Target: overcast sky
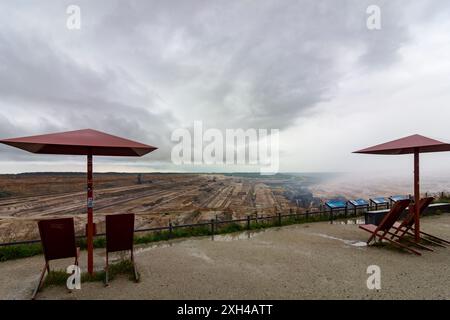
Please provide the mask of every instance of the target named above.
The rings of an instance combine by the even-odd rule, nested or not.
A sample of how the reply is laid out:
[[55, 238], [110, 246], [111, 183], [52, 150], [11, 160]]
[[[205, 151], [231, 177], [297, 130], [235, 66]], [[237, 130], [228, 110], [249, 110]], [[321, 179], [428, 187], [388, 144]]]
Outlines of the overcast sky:
[[[190, 128], [195, 120], [201, 120], [206, 128], [263, 128], [280, 130], [280, 170], [285, 171], [376, 171], [393, 170], [410, 173], [412, 169], [411, 156], [372, 156], [350, 154], [355, 150], [415, 133], [450, 142], [450, 4], [449, 0], [327, 1], [262, 0], [110, 1], [15, 1], [0, 2], [0, 138], [6, 138], [86, 128], [97, 129], [157, 146], [158, 150], [140, 159], [106, 158], [95, 162], [97, 171], [156, 171], [201, 170], [235, 171], [239, 167], [177, 167], [170, 162], [171, 134], [176, 128]], [[0, 144], [0, 172], [47, 171], [85, 171], [85, 159], [78, 157], [35, 155]], [[449, 171], [450, 153], [423, 156], [422, 166], [429, 171]], [[67, 29], [67, 5], [76, 4], [81, 8], [81, 30]], [[369, 30], [366, 25], [368, 6], [374, 4], [381, 8], [381, 30]]]

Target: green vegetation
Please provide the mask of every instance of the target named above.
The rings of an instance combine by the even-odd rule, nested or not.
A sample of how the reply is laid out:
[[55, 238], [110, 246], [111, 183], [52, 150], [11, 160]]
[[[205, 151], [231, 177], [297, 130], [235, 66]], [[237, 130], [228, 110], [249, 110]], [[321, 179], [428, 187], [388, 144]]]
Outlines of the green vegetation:
[[178, 228], [174, 228], [172, 232], [166, 231], [154, 232], [139, 236], [135, 236], [134, 241], [135, 244], [144, 244], [153, 242], [164, 241], [175, 238], [179, 238], [190, 237], [212, 235], [210, 228], [206, 226], [198, 226], [200, 227]]
[[[104, 248], [106, 245], [106, 238], [104, 237], [95, 237], [94, 240], [93, 245], [94, 243], [94, 248]], [[85, 250], [87, 247], [87, 240], [84, 238], [80, 239], [77, 239], [77, 246], [81, 248], [79, 249]]]
[[[134, 268], [132, 262], [129, 260], [122, 260], [121, 262], [114, 264], [109, 264], [109, 280], [112, 280], [119, 275], [128, 275], [130, 280], [134, 280]], [[69, 275], [63, 270], [54, 270], [49, 273], [45, 279], [43, 286], [44, 288], [50, 286], [65, 286]], [[91, 275], [88, 273], [83, 273], [81, 276], [81, 282], [100, 282], [105, 280], [105, 272], [104, 270], [98, 271]]]
[[450, 195], [444, 195], [442, 198], [442, 196], [438, 198], [433, 202], [437, 203], [450, 203]]
[[[252, 220], [250, 224], [250, 228], [247, 228], [247, 221], [239, 223], [234, 222], [228, 223], [216, 223], [214, 227], [214, 234], [224, 234], [248, 230], [255, 230], [288, 225], [324, 221], [329, 221], [328, 215], [310, 214], [307, 220], [304, 215], [285, 217], [281, 217], [281, 225], [277, 216], [269, 218], [263, 218], [259, 217], [258, 221]], [[209, 236], [213, 234], [210, 224], [196, 227], [186, 227], [180, 228], [174, 227], [171, 232], [167, 231], [151, 232], [146, 234], [136, 235], [134, 239], [134, 244], [145, 244], [154, 242], [165, 241], [172, 239], [179, 238], [205, 236]], [[0, 262], [10, 260], [34, 256], [42, 253], [42, 248], [40, 243], [34, 244], [25, 244], [0, 247]], [[94, 240], [94, 248], [103, 248], [107, 245], [105, 237], [96, 237]], [[86, 249], [86, 239], [77, 239], [77, 245], [82, 249]], [[63, 281], [58, 278], [62, 276], [57, 272], [49, 278], [49, 281]]]
[[33, 244], [24, 244], [0, 247], [0, 262], [22, 258], [28, 257], [36, 255], [42, 254], [42, 247], [40, 243]]

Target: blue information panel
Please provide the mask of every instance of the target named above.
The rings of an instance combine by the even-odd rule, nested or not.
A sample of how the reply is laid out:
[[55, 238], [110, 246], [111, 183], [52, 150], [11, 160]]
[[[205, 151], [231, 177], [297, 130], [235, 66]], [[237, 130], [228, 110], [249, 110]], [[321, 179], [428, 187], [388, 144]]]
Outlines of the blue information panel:
[[391, 196], [390, 199], [395, 202], [402, 200], [409, 199], [409, 196], [401, 195], [393, 195], [395, 196]]
[[364, 199], [355, 199], [357, 200], [351, 200], [349, 201], [353, 206], [357, 207], [364, 206], [368, 206], [368, 202]]
[[378, 197], [370, 199], [376, 204], [387, 204], [388, 202], [388, 200], [386, 198], [382, 197]]
[[346, 208], [346, 203], [344, 201], [338, 200], [330, 200], [325, 203], [329, 208], [334, 209], [342, 208]]

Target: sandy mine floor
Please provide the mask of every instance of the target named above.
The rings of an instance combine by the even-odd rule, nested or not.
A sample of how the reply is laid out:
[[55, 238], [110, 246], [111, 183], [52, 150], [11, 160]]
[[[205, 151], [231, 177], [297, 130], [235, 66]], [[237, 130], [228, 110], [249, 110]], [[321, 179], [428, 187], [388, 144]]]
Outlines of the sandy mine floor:
[[[95, 188], [95, 210], [94, 221], [97, 225], [98, 232], [105, 232], [104, 215], [120, 213], [134, 213], [136, 217], [135, 226], [140, 229], [152, 227], [168, 226], [170, 220], [174, 224], [186, 224], [204, 222], [216, 217], [221, 220], [236, 219], [246, 217], [249, 212], [261, 215], [274, 214], [275, 209], [279, 212], [290, 212], [299, 209], [289, 201], [277, 187], [273, 187], [270, 183], [292, 183], [290, 179], [281, 180], [249, 179], [219, 175], [195, 174], [146, 174], [144, 184], [132, 184], [138, 175], [127, 175], [103, 174]], [[21, 197], [0, 198], [0, 242], [9, 242], [39, 238], [36, 221], [48, 218], [74, 217], [76, 234], [84, 234], [86, 219], [86, 203], [85, 186], [80, 185], [80, 175], [69, 177], [55, 175], [22, 177], [14, 179], [0, 175], [0, 185], [4, 188], [2, 183], [17, 193], [28, 192], [33, 194]], [[51, 192], [44, 188], [48, 187], [47, 181], [51, 181], [61, 187], [61, 191]], [[35, 195], [44, 191], [48, 191], [43, 195]], [[297, 183], [302, 184], [301, 180], [293, 180]]]
[[[39, 293], [38, 299], [433, 299], [450, 299], [450, 248], [433, 247], [435, 252], [423, 252], [421, 257], [387, 247], [367, 247], [362, 244], [369, 235], [352, 224], [313, 223], [272, 229], [250, 234], [245, 233], [215, 237], [214, 241], [209, 238], [200, 238], [167, 242], [157, 245], [137, 248], [136, 257], [142, 281], [136, 284], [124, 277], [113, 280], [107, 289], [100, 283], [82, 283], [82, 289], [69, 294], [64, 287], [49, 287]], [[43, 256], [0, 263], [0, 299], [29, 299], [43, 263]], [[423, 218], [423, 229], [438, 236], [450, 239], [450, 214]], [[369, 290], [365, 284], [368, 276], [366, 272], [368, 265], [378, 265], [381, 269], [381, 290]], [[97, 268], [103, 267], [103, 250], [97, 250], [96, 255]], [[53, 265], [57, 268], [64, 268], [72, 262], [64, 259]], [[83, 267], [87, 259], [83, 252], [81, 259]]]

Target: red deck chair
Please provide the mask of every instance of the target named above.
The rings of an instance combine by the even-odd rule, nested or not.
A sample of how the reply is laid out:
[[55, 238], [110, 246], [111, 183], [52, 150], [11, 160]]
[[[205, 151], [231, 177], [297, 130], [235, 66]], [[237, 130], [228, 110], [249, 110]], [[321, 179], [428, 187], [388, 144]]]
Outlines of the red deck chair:
[[417, 255], [421, 255], [421, 253], [398, 241], [401, 237], [390, 231], [392, 230], [394, 223], [399, 219], [400, 216], [410, 203], [410, 199], [406, 199], [395, 202], [395, 203], [388, 213], [387, 213], [378, 226], [370, 224], [361, 225], [358, 227], [372, 234], [371, 235], [366, 244], [370, 245], [371, 241], [378, 237], [380, 241], [384, 239], [396, 246], [407, 250]]
[[32, 299], [34, 299], [41, 288], [46, 271], [50, 273], [50, 261], [60, 259], [73, 257], [75, 260], [74, 264], [78, 265], [79, 250], [76, 246], [75, 237], [74, 222], [73, 218], [63, 218], [57, 219], [43, 220], [38, 222], [39, 231], [45, 259], [45, 265], [41, 274], [38, 284], [33, 293]]
[[[408, 213], [404, 220], [400, 222], [396, 222], [393, 226], [396, 231], [394, 232], [402, 237], [407, 234], [410, 235], [414, 235], [415, 209], [414, 205], [411, 205]], [[442, 243], [450, 244], [450, 242], [427, 233], [420, 231], [420, 234], [426, 236], [421, 238], [423, 240], [434, 244], [443, 247], [446, 247], [441, 244]], [[420, 216], [422, 216], [425, 210], [431, 203], [435, 199], [432, 197], [426, 197], [419, 200], [419, 208]]]
[[106, 256], [105, 279], [105, 285], [109, 285], [109, 253], [120, 251], [131, 251], [131, 260], [134, 270], [134, 275], [136, 282], [139, 280], [139, 276], [134, 259], [133, 253], [134, 231], [134, 222], [135, 218], [134, 214], [121, 214], [117, 215], [110, 215], [106, 216]]

